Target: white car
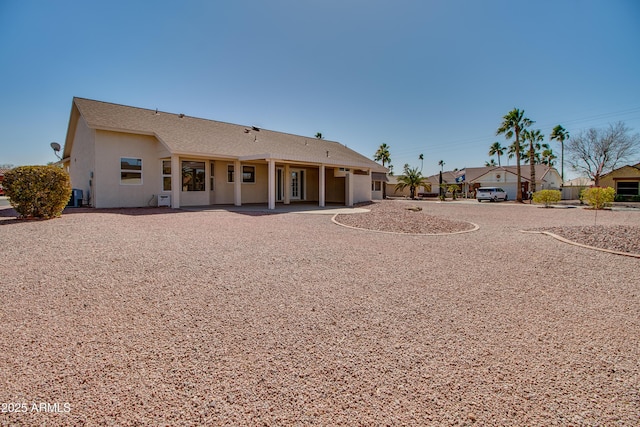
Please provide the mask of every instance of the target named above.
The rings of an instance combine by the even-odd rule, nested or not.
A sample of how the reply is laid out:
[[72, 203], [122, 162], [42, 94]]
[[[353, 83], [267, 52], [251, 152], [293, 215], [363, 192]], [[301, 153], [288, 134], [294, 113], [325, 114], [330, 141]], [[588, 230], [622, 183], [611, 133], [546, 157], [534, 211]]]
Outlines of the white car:
[[504, 201], [508, 201], [508, 196], [506, 192], [502, 188], [494, 187], [482, 187], [477, 190], [476, 195], [478, 202], [480, 202], [483, 200], [487, 200], [492, 202], [500, 200]]

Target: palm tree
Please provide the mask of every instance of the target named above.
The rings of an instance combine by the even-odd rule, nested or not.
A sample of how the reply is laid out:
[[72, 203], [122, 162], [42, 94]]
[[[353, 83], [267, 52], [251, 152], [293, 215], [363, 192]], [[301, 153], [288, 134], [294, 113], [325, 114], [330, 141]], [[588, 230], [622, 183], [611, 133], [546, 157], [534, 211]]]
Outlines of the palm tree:
[[520, 159], [520, 135], [521, 131], [535, 123], [524, 116], [524, 110], [514, 109], [508, 113], [503, 117], [503, 121], [496, 132], [496, 135], [504, 134], [507, 139], [511, 139], [515, 135], [514, 149], [516, 158], [517, 170], [517, 184], [516, 201], [522, 202], [521, 172]]
[[324, 139], [323, 134], [321, 132], [317, 132], [315, 136], [315, 138], [320, 139]]
[[552, 131], [550, 136], [550, 140], [556, 140], [560, 142], [561, 146], [561, 179], [564, 184], [564, 141], [568, 140], [570, 136], [568, 132], [560, 125], [557, 125]]
[[390, 151], [389, 152], [390, 147], [385, 143], [382, 143], [374, 155], [374, 160], [377, 161], [381, 161], [382, 163], [383, 168], [385, 164], [385, 163], [389, 163], [391, 162]]
[[423, 166], [424, 155], [422, 154], [420, 154], [419, 157], [419, 159], [421, 162], [420, 172], [422, 172]]
[[523, 141], [529, 141], [529, 154], [530, 176], [532, 185], [531, 190], [532, 193], [536, 191], [536, 178], [535, 174], [536, 154], [536, 146], [539, 151], [540, 147], [540, 142], [544, 140], [544, 136], [539, 129], [530, 131], [525, 128], [522, 132], [522, 137]]
[[440, 160], [438, 163], [438, 164], [441, 168], [441, 172], [443, 171], [443, 167], [445, 163], [443, 160]]
[[498, 166], [501, 166], [500, 157], [500, 156], [504, 155], [505, 151], [505, 147], [501, 146], [500, 142], [494, 142], [490, 147], [489, 153], [487, 153], [491, 156], [497, 155], [498, 161]]
[[553, 160], [557, 159], [557, 158], [548, 144], [543, 144], [543, 147], [546, 146], [542, 153], [541, 158], [541, 162], [539, 162], [548, 166], [548, 167], [552, 167], [555, 165], [555, 161]]
[[494, 159], [490, 159], [490, 161], [486, 161], [485, 164], [485, 166], [489, 167], [493, 167], [497, 166], [497, 165]]
[[431, 191], [431, 186], [426, 177], [421, 174], [417, 167], [413, 168], [408, 167], [404, 169], [404, 174], [398, 177], [397, 178], [397, 183], [395, 189], [401, 191], [408, 187], [410, 188], [410, 195], [411, 199], [415, 199], [415, 193], [417, 188], [423, 186], [427, 191]]

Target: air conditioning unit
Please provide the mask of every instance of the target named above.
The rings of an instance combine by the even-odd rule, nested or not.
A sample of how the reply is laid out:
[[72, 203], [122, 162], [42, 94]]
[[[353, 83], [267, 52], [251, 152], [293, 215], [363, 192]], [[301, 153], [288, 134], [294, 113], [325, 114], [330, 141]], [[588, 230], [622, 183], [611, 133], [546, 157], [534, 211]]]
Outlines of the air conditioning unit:
[[158, 207], [170, 207], [171, 205], [171, 199], [170, 195], [165, 195], [162, 194], [158, 195]]

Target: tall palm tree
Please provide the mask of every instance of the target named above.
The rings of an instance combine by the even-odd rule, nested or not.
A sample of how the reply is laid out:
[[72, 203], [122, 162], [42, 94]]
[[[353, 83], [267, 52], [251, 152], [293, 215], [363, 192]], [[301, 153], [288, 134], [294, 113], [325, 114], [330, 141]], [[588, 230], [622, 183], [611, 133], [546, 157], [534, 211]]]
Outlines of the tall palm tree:
[[446, 163], [442, 160], [441, 159], [438, 163], [438, 164], [441, 168], [441, 172], [443, 171], [443, 167], [445, 164]]
[[324, 139], [324, 137], [322, 133], [321, 132], [317, 132], [315, 136], [315, 138], [320, 139]]
[[419, 155], [419, 159], [421, 162], [420, 172], [422, 172], [423, 167], [424, 155], [422, 153]]
[[507, 139], [511, 139], [515, 134], [515, 139], [514, 146], [518, 148], [515, 150], [517, 169], [517, 184], [516, 201], [522, 202], [521, 172], [520, 157], [520, 135], [521, 131], [535, 123], [524, 116], [524, 110], [514, 109], [508, 113], [503, 117], [503, 121], [497, 130], [496, 135], [504, 134]]
[[552, 167], [555, 165], [555, 161], [553, 160], [557, 159], [557, 158], [548, 144], [543, 144], [543, 147], [546, 146], [544, 150], [542, 152], [541, 159], [541, 163], [547, 165], [548, 167]]
[[550, 136], [550, 140], [557, 140], [561, 145], [561, 175], [562, 183], [564, 183], [564, 141], [568, 140], [570, 136], [568, 132], [560, 125], [554, 127]]
[[536, 178], [535, 174], [536, 154], [536, 145], [539, 151], [540, 147], [540, 143], [544, 140], [544, 136], [539, 129], [528, 131], [530, 130], [524, 129], [522, 132], [522, 139], [529, 142], [529, 149], [528, 153], [530, 169], [530, 176], [532, 185], [531, 190], [532, 193], [536, 191]]
[[429, 182], [426, 177], [421, 174], [417, 167], [413, 168], [408, 167], [404, 169], [404, 174], [398, 177], [397, 178], [397, 183], [395, 189], [401, 191], [408, 187], [410, 188], [410, 195], [411, 199], [415, 199], [415, 193], [417, 188], [423, 186], [427, 191], [431, 191], [431, 186]]
[[498, 166], [501, 166], [500, 157], [501, 156], [505, 154], [505, 147], [504, 147], [499, 143], [501, 142], [494, 142], [490, 147], [489, 153], [487, 153], [491, 156], [497, 155], [498, 161]]
[[490, 161], [486, 161], [485, 164], [485, 166], [489, 167], [493, 167], [497, 166], [497, 165], [494, 159], [490, 159]]
[[391, 162], [390, 151], [389, 152], [390, 147], [385, 143], [382, 143], [374, 155], [374, 160], [377, 161], [381, 161], [383, 168], [385, 165], [386, 162], [387, 164]]

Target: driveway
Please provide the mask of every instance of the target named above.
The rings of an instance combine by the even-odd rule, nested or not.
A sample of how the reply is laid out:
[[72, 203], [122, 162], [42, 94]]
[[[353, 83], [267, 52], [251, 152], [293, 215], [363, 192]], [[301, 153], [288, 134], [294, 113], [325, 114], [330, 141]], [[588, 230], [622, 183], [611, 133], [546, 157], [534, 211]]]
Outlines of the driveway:
[[[337, 226], [327, 215], [261, 214], [156, 209], [128, 210], [70, 210], [61, 218], [48, 221], [16, 221], [0, 209], [1, 258], [4, 266], [0, 278], [2, 335], [0, 339], [0, 402], [18, 402], [20, 411], [0, 413], [0, 425], [474, 425], [636, 425], [640, 416], [640, 260], [568, 245], [544, 235], [520, 233], [521, 228], [594, 224], [594, 212], [581, 209], [549, 209], [505, 203], [449, 203], [417, 202], [427, 214], [477, 223], [480, 230], [458, 235], [426, 236], [381, 234]], [[598, 212], [597, 223], [640, 227], [638, 211]]]

